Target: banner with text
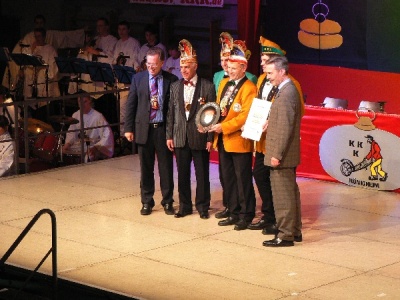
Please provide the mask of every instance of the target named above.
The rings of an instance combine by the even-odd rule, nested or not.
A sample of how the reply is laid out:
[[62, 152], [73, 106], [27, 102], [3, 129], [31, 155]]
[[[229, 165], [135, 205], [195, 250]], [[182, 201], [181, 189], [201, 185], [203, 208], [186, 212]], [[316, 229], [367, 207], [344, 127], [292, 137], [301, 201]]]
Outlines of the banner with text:
[[224, 1], [225, 0], [129, 0], [131, 4], [153, 4], [170, 5], [174, 5], [193, 6], [197, 6], [218, 7], [223, 7]]

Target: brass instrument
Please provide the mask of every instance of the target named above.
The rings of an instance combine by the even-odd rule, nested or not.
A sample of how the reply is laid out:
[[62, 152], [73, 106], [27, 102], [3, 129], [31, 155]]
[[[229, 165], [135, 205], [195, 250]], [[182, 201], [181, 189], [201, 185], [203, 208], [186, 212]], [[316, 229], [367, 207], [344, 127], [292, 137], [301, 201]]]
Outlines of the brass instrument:
[[119, 55], [116, 60], [116, 64], [118, 65], [125, 66], [126, 62], [127, 62], [127, 58], [129, 58], [129, 56], [124, 56], [124, 53], [122, 52], [120, 52]]

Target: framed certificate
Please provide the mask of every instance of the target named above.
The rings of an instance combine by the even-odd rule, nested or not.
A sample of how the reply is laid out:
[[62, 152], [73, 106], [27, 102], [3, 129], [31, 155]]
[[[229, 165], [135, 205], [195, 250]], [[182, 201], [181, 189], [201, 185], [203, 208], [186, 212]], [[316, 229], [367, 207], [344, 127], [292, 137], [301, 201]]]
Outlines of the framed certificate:
[[259, 141], [262, 134], [262, 130], [263, 126], [269, 115], [270, 108], [272, 104], [272, 102], [264, 100], [258, 98], [254, 98], [247, 118], [244, 127], [244, 129], [241, 136], [245, 138], [250, 139], [255, 141]]

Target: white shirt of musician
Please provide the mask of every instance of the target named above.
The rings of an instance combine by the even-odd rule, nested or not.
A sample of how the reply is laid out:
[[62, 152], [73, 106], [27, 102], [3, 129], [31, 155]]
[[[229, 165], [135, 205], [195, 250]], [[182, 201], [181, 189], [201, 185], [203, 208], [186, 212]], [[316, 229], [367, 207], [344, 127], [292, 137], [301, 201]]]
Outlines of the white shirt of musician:
[[121, 39], [117, 41], [116, 45], [115, 46], [113, 57], [113, 64], [117, 64], [117, 60], [121, 53], [123, 53], [123, 56], [130, 56], [126, 60], [125, 66], [133, 67], [135, 69], [139, 67], [140, 66], [139, 55], [140, 48], [140, 44], [135, 38], [131, 37], [130, 36], [127, 40], [123, 41]]
[[[90, 129], [85, 129], [85, 134], [90, 140], [90, 147], [95, 147], [102, 153], [106, 156], [110, 158], [113, 156], [114, 150], [114, 138], [110, 126], [105, 127]], [[95, 127], [109, 124], [101, 113], [93, 109], [91, 109], [88, 114], [83, 114], [83, 123], [85, 128], [90, 127]], [[71, 144], [71, 151], [78, 153], [80, 153], [81, 149], [81, 139], [79, 138], [80, 122], [78, 123], [70, 125], [69, 130], [79, 130], [75, 132], [67, 132], [66, 137], [65, 143]], [[78, 110], [71, 116], [80, 121], [80, 111]], [[84, 145], [85, 153], [87, 150], [86, 145]]]
[[10, 140], [11, 140], [11, 135], [7, 132], [6, 132], [1, 135], [0, 136], [0, 176], [6, 176], [11, 175], [13, 174], [14, 154], [14, 149], [13, 142], [11, 141], [5, 142], [3, 141]]

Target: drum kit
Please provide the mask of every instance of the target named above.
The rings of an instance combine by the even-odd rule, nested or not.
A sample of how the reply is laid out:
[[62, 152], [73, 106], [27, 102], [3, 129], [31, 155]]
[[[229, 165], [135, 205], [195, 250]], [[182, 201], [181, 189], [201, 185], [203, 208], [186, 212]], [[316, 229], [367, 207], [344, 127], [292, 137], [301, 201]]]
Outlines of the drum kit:
[[19, 157], [25, 157], [25, 137], [29, 138], [27, 143], [29, 150], [28, 152], [29, 158], [35, 158], [49, 163], [65, 165], [76, 164], [81, 162], [81, 157], [80, 153], [63, 153], [62, 146], [62, 142], [63, 138], [62, 133], [64, 126], [79, 123], [77, 119], [71, 117], [59, 115], [49, 117], [49, 121], [53, 123], [58, 123], [62, 126], [60, 133], [55, 133], [53, 127], [49, 124], [37, 119], [31, 118], [26, 118], [27, 125], [26, 126], [27, 134], [25, 134], [24, 127], [25, 120], [21, 119], [18, 121], [19, 125]]

